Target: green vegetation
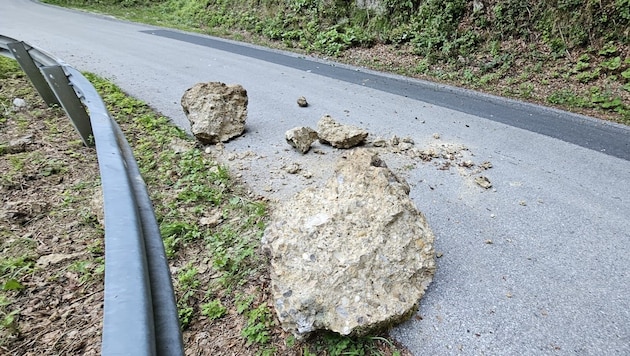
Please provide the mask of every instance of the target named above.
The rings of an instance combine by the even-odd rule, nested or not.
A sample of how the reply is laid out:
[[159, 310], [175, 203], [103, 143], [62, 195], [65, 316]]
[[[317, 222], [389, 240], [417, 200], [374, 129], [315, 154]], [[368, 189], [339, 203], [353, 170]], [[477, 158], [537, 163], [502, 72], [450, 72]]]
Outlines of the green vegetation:
[[[449, 0], [382, 0], [380, 8], [370, 9], [358, 8], [355, 1], [331, 0], [246, 0], [238, 2], [223, 0], [47, 0], [47, 2], [102, 12], [131, 20], [255, 42], [296, 51], [334, 56], [341, 61], [428, 79], [555, 106], [628, 124], [630, 120], [630, 0], [570, 0], [538, 1], [497, 0], [479, 1]], [[357, 56], [353, 48], [370, 48], [376, 44], [389, 47], [387, 58], [378, 58], [382, 51], [371, 56], [368, 50]], [[612, 97], [602, 102], [591, 98], [592, 86]], [[558, 100], [557, 91], [568, 90], [579, 100]], [[522, 78], [523, 71], [529, 71], [529, 78]], [[580, 60], [586, 54], [589, 60]]]
[[227, 308], [224, 307], [219, 299], [215, 299], [207, 303], [201, 305], [201, 314], [208, 317], [213, 320], [218, 319], [224, 316], [227, 312]]

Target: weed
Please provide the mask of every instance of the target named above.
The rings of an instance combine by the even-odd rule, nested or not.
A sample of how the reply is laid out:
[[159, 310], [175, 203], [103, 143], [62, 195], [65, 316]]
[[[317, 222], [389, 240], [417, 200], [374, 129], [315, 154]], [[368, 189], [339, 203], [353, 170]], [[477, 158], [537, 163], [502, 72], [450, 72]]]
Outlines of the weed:
[[7, 334], [11, 335], [19, 333], [18, 332], [17, 316], [19, 316], [19, 310], [7, 311], [2, 310], [2, 306], [0, 306], [0, 347], [4, 343], [4, 339], [3, 334]]
[[0, 278], [7, 279], [15, 279], [25, 274], [27, 274], [33, 271], [35, 266], [30, 256], [18, 256], [20, 257], [7, 258], [0, 261]]
[[4, 79], [13, 78], [17, 76], [24, 76], [24, 74], [16, 61], [0, 55], [0, 79]]
[[84, 260], [79, 260], [74, 262], [68, 267], [68, 271], [75, 272], [79, 276], [79, 280], [80, 284], [84, 284], [90, 282], [101, 282], [104, 275], [105, 266], [103, 257], [99, 257], [92, 261]]
[[571, 107], [588, 107], [591, 105], [589, 100], [587, 100], [574, 93], [574, 92], [568, 89], [563, 89], [552, 92], [552, 94], [548, 96], [547, 101], [552, 104], [565, 105]]
[[275, 324], [272, 313], [266, 304], [262, 304], [257, 307], [247, 312], [247, 325], [242, 329], [241, 334], [246, 338], [248, 345], [255, 344], [266, 344], [270, 339], [269, 328]]
[[381, 354], [378, 348], [378, 343], [385, 344], [392, 351], [392, 355], [400, 355], [400, 351], [398, 351], [392, 342], [382, 337], [374, 336], [361, 337], [355, 338], [328, 332], [323, 334], [314, 344], [312, 349], [306, 349], [304, 354], [313, 354], [310, 352], [314, 350], [314, 354], [339, 355], [377, 355]]
[[199, 281], [197, 277], [198, 272], [196, 268], [190, 264], [188, 264], [179, 272], [177, 277], [180, 288], [185, 289], [189, 289], [193, 290], [199, 288]]
[[190, 298], [197, 292], [200, 282], [197, 276], [198, 272], [196, 268], [190, 262], [178, 272], [177, 279], [177, 289], [181, 295], [178, 299], [177, 303], [178, 307], [178, 314], [182, 330], [188, 327], [192, 320], [194, 315], [194, 310], [190, 303]]
[[616, 55], [618, 53], [618, 49], [616, 45], [614, 43], [610, 42], [603, 46], [603, 48], [597, 53], [600, 55], [608, 57]]
[[579, 57], [577, 62], [573, 69], [573, 72], [576, 73], [581, 72], [589, 68], [590, 68], [590, 57], [588, 54], [584, 54]]
[[533, 84], [529, 82], [526, 82], [519, 85], [520, 92], [520, 96], [525, 99], [528, 99], [532, 97], [532, 94], [535, 88]]
[[620, 68], [621, 66], [621, 59], [620, 55], [615, 57], [607, 60], [600, 63], [600, 67], [608, 71], [614, 71]]
[[172, 259], [175, 255], [178, 249], [179, 249], [180, 239], [175, 236], [176, 235], [172, 235], [163, 238], [163, 242], [167, 258]]
[[102, 240], [96, 240], [89, 245], [88, 246], [88, 252], [95, 256], [102, 256], [104, 253], [104, 241]]
[[234, 303], [238, 314], [241, 314], [248, 310], [253, 301], [255, 297], [253, 294], [245, 295], [240, 293], [236, 293], [235, 299]]
[[8, 279], [7, 281], [2, 284], [2, 290], [9, 291], [16, 290], [20, 290], [24, 288], [24, 287], [20, 282], [15, 279]]
[[186, 329], [189, 325], [191, 322], [193, 318], [194, 310], [191, 306], [178, 303], [178, 316], [181, 328]]
[[201, 314], [208, 317], [212, 320], [222, 318], [227, 312], [227, 308], [222, 305], [220, 299], [215, 299], [211, 301], [201, 305]]
[[596, 68], [595, 70], [582, 72], [576, 75], [575, 79], [583, 83], [587, 83], [596, 79], [599, 78], [600, 74], [600, 68]]

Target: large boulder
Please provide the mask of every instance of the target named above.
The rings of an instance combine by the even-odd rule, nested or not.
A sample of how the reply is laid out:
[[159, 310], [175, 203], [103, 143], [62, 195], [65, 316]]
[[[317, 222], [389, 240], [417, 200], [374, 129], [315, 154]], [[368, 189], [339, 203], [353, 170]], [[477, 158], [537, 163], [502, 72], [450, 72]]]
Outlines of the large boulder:
[[353, 126], [341, 124], [336, 121], [329, 115], [325, 115], [317, 122], [318, 129], [317, 130], [320, 142], [339, 148], [350, 148], [362, 144], [368, 136], [368, 132], [360, 128]]
[[245, 129], [245, 124], [247, 117], [247, 111], [248, 99], [246, 90], [239, 84], [229, 85], [219, 82], [210, 82], [206, 83], [199, 83], [188, 89], [182, 97], [181, 102], [182, 107], [190, 123], [192, 134], [201, 142], [205, 144], [212, 144], [227, 141], [242, 134]]
[[345, 335], [363, 335], [375, 329], [379, 329], [401, 321], [411, 315], [432, 279], [435, 269], [433, 242], [434, 237], [422, 213], [418, 211], [409, 197], [409, 186], [390, 171], [378, 156], [365, 148], [350, 153], [339, 161], [333, 175], [322, 189], [307, 188], [275, 210], [263, 237], [263, 248], [271, 257], [271, 280], [275, 309], [283, 328], [300, 338], [315, 330], [329, 330]]

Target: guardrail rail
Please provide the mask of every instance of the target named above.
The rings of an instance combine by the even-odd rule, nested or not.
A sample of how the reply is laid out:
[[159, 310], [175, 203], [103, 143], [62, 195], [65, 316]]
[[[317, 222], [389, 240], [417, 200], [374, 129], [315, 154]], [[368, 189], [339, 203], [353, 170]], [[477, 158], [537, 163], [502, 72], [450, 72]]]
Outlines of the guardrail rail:
[[80, 72], [44, 51], [12, 38], [0, 35], [0, 55], [15, 58], [47, 105], [61, 105], [86, 146], [95, 146], [100, 171], [104, 205], [105, 227], [105, 283], [103, 329], [101, 355], [184, 355], [183, 344], [170, 272], [156, 218], [147, 190], [130, 147], [119, 126], [111, 117], [103, 101], [92, 85]]

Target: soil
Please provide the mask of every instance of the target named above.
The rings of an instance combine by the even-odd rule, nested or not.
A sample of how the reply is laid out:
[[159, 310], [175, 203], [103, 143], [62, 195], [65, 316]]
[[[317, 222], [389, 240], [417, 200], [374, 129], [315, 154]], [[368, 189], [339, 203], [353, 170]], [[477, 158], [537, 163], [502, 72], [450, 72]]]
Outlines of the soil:
[[[630, 104], [630, 91], [622, 89], [623, 81], [611, 79], [619, 76], [620, 70], [605, 72], [596, 78], [580, 81], [579, 74], [597, 67], [610, 58], [598, 54], [592, 50], [577, 48], [567, 52], [565, 56], [553, 59], [549, 58], [550, 49], [542, 43], [525, 43], [514, 41], [504, 43], [501, 52], [510, 54], [514, 57], [508, 67], [497, 69], [491, 79], [484, 83], [478, 78], [484, 74], [485, 68], [493, 59], [491, 55], [466, 58], [458, 65], [443, 63], [432, 64], [425, 72], [417, 69], [421, 60], [407, 44], [399, 46], [384, 44], [377, 44], [369, 48], [353, 47], [343, 52], [337, 60], [350, 64], [387, 72], [397, 73], [411, 77], [475, 90], [487, 93], [560, 109], [609, 121], [630, 124], [628, 117], [613, 110], [606, 110], [596, 107], [588, 107], [595, 89], [611, 96], [620, 98], [623, 103]], [[560, 91], [572, 93], [577, 97], [587, 98], [588, 105], [568, 102], [551, 103], [549, 99], [552, 94]], [[581, 56], [588, 56], [590, 59], [587, 68], [578, 70], [576, 64]], [[623, 58], [630, 56], [630, 47], [619, 44], [617, 53]], [[467, 74], [472, 75], [468, 80]]]
[[100, 351], [103, 291], [103, 229], [97, 218], [97, 210], [91, 203], [92, 197], [99, 192], [99, 177], [95, 151], [84, 146], [65, 115], [59, 108], [49, 108], [33, 91], [24, 77], [3, 79], [0, 89], [0, 98], [23, 98], [28, 106], [19, 109], [2, 102], [0, 120], [0, 249], [0, 326], [0, 355], [99, 355]]

